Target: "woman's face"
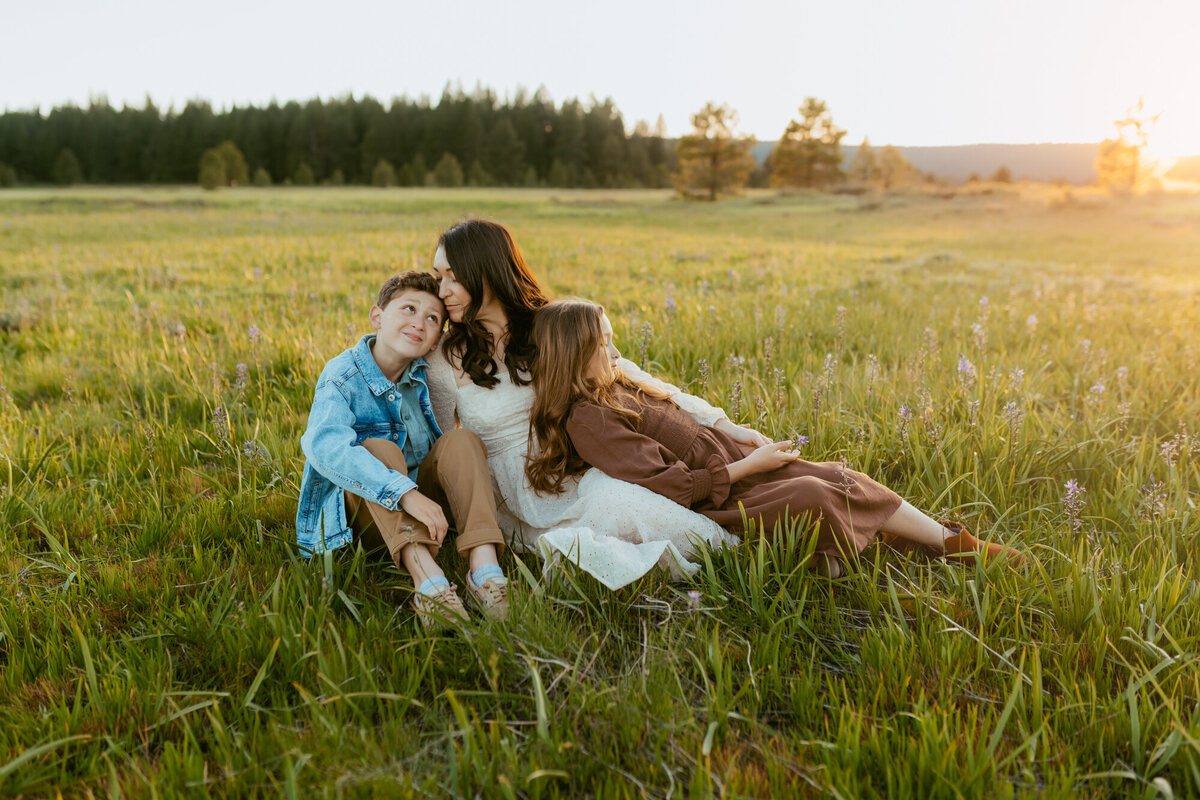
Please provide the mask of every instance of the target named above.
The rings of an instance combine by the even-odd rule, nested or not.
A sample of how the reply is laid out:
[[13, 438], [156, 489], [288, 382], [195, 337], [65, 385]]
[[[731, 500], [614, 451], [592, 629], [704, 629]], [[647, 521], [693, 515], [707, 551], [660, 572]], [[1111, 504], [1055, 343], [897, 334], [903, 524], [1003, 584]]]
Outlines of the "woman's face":
[[447, 259], [444, 247], [439, 244], [434, 257], [433, 267], [439, 282], [439, 296], [445, 305], [448, 318], [454, 323], [461, 323], [466, 309], [472, 303], [472, 298], [468, 291], [456, 280], [453, 269]]

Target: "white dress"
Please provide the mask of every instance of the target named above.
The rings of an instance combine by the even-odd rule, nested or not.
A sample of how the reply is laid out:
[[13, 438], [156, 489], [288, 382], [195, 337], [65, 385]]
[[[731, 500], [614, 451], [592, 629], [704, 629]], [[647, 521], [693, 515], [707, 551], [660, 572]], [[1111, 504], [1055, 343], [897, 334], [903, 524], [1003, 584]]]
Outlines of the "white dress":
[[[435, 416], [443, 430], [453, 429], [456, 423], [480, 436], [487, 448], [500, 525], [517, 550], [536, 550], [550, 567], [557, 558], [567, 558], [612, 590], [631, 583], [659, 565], [676, 578], [696, 573], [700, 566], [693, 561], [697, 542], [720, 547], [740, 541], [711, 520], [642, 487], [614, 479], [594, 468], [565, 482], [562, 495], [539, 494], [532, 489], [525, 476], [525, 459], [529, 445], [529, 422], [534, 395], [532, 387], [513, 384], [507, 374], [497, 375], [501, 383], [489, 389], [470, 383], [458, 387], [453, 369], [439, 349], [428, 357], [427, 379]], [[700, 422], [710, 426], [725, 416], [723, 411], [650, 376], [623, 358], [620, 364], [630, 379], [655, 386]]]

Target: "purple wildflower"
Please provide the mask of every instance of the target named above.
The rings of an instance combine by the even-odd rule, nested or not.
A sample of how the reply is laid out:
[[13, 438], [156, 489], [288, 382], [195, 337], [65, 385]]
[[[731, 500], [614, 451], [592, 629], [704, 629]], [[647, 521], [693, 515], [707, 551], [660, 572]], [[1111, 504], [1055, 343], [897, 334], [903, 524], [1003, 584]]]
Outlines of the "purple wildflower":
[[1086, 491], [1074, 478], [1064, 484], [1065, 492], [1062, 502], [1073, 531], [1078, 534], [1082, 526], [1081, 514], [1084, 507], [1084, 500], [1082, 496]]
[[236, 393], [240, 396], [244, 393], [249, 384], [249, 376], [247, 363], [237, 363], [235, 370], [235, 381], [233, 387]]
[[1009, 401], [1002, 410], [1002, 414], [1006, 421], [1010, 431], [1010, 435], [1015, 436], [1019, 429], [1024, 419], [1024, 412], [1017, 402], [1013, 401]]
[[707, 389], [711, 378], [711, 369], [709, 363], [704, 359], [699, 359], [697, 366], [699, 385], [699, 391], [702, 395]]
[[1152, 519], [1165, 516], [1167, 511], [1167, 495], [1164, 482], [1158, 480], [1151, 476], [1148, 483], [1141, 488], [1141, 508], [1138, 515], [1146, 519]]
[[649, 347], [654, 335], [654, 328], [648, 320], [641, 325], [639, 332], [639, 366], [644, 368], [647, 364]]
[[976, 369], [970, 360], [960, 353], [957, 370], [959, 378], [966, 389], [970, 389], [974, 384], [976, 377]]

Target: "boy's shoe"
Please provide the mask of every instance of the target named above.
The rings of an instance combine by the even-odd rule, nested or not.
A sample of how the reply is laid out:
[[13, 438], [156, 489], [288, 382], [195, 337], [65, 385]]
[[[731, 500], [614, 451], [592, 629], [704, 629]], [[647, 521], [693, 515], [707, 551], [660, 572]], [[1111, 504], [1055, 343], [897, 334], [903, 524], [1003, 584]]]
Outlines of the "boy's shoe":
[[481, 612], [488, 618], [495, 621], [504, 620], [507, 614], [509, 605], [507, 580], [502, 578], [492, 578], [487, 580], [480, 586], [476, 585], [469, 569], [466, 575], [466, 584], [469, 596], [478, 606]]
[[444, 588], [435, 595], [429, 596], [418, 592], [413, 595], [412, 602], [417, 618], [428, 631], [469, 620], [469, 616], [459, 596], [455, 584]]

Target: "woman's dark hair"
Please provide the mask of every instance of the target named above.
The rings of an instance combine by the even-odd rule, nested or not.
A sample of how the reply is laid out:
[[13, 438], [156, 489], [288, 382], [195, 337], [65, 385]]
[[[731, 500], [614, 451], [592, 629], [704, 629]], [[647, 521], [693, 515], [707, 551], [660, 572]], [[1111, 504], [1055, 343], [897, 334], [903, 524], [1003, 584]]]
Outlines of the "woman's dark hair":
[[534, 311], [547, 304], [548, 299], [527, 265], [519, 249], [506, 228], [497, 223], [475, 219], [461, 222], [446, 230], [439, 239], [455, 278], [472, 297], [460, 323], [452, 322], [444, 346], [449, 355], [459, 360], [462, 369], [476, 385], [490, 388], [498, 384], [497, 368], [492, 358], [492, 336], [477, 318], [486, 288], [501, 306], [508, 320], [504, 359], [512, 383], [527, 385], [536, 352], [531, 340]]

